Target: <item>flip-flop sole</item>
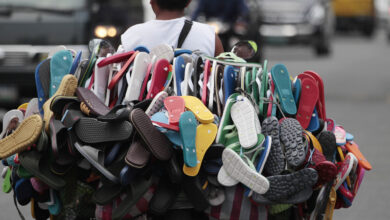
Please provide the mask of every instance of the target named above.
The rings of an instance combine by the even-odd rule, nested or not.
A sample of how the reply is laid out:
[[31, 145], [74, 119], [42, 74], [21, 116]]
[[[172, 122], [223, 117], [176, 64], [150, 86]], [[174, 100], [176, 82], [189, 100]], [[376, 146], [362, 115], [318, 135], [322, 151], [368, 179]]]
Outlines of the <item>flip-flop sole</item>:
[[358, 145], [354, 142], [347, 142], [347, 144], [345, 146], [349, 152], [350, 152], [357, 158], [359, 165], [361, 165], [364, 169], [369, 170], [373, 169], [372, 168], [371, 164], [368, 161], [364, 156], [359, 149]]
[[318, 177], [317, 171], [311, 168], [306, 168], [295, 172], [291, 174], [283, 175], [277, 175], [268, 177], [270, 185], [269, 190], [263, 196], [274, 201], [279, 201], [279, 200], [288, 198], [293, 195], [303, 190], [308, 187], [312, 187], [317, 181]]
[[272, 79], [275, 85], [275, 88], [278, 94], [281, 107], [283, 112], [289, 115], [295, 115], [297, 112], [296, 105], [293, 94], [292, 93], [291, 82], [289, 74], [286, 67], [282, 64], [276, 64], [271, 70]]
[[336, 179], [334, 185], [335, 190], [337, 190], [345, 180], [346, 180], [350, 173], [353, 167], [353, 160], [355, 160], [351, 157], [355, 157], [352, 153], [348, 153], [344, 160], [341, 164], [338, 170], [338, 175], [337, 173]]
[[183, 57], [179, 56], [174, 60], [174, 66], [173, 68], [175, 69], [174, 82], [174, 86], [175, 92], [177, 96], [181, 96], [182, 94], [181, 88], [181, 84], [184, 79], [185, 69], [185, 61]]
[[224, 103], [226, 103], [228, 99], [234, 92], [236, 82], [235, 79], [235, 74], [234, 67], [232, 66], [225, 66], [223, 79], [224, 81]]
[[300, 95], [298, 111], [297, 110], [296, 118], [300, 123], [303, 129], [305, 129], [309, 126], [311, 118], [313, 112], [319, 96], [319, 91], [316, 82], [312, 79], [308, 78], [304, 78], [303, 80], [302, 78], [302, 84], [301, 89], [302, 87], [301, 95]]
[[164, 99], [164, 105], [168, 112], [169, 122], [169, 124], [178, 125], [181, 117], [181, 114], [184, 112], [185, 108], [185, 103], [183, 99], [179, 96], [171, 96]]
[[170, 71], [170, 64], [167, 60], [163, 59], [157, 61], [155, 65], [154, 72], [152, 73], [152, 77], [150, 87], [148, 93], [146, 97], [147, 99], [152, 98], [154, 98], [159, 92], [163, 91], [166, 81]]
[[14, 132], [10, 135], [0, 140], [0, 158], [6, 158], [16, 153], [22, 152], [37, 141], [42, 131], [43, 123], [41, 117], [38, 115], [33, 115], [25, 119], [24, 119]]
[[161, 109], [164, 105], [164, 99], [168, 97], [168, 93], [164, 91], [161, 91], [154, 97], [151, 103], [145, 112], [149, 117], [150, 117], [156, 113], [161, 110]]
[[293, 167], [297, 167], [301, 165], [304, 161], [306, 156], [306, 147], [302, 139], [303, 135], [302, 132], [302, 128], [300, 124], [296, 119], [290, 118], [286, 118], [281, 122], [280, 127], [280, 138], [281, 142], [284, 146], [286, 159], [288, 164]]
[[233, 123], [230, 116], [231, 108], [234, 103], [234, 102], [239, 94], [237, 93], [235, 93], [230, 96], [225, 105], [223, 112], [222, 117], [220, 121], [219, 127], [216, 139], [216, 143], [221, 144], [225, 144], [226, 140], [225, 136], [228, 131], [227, 131], [223, 129], [225, 126], [233, 124]]
[[337, 147], [335, 135], [330, 131], [324, 131], [319, 134], [318, 140], [322, 148], [324, 156], [325, 156], [326, 160], [330, 161], [334, 161], [334, 157], [337, 150]]
[[270, 153], [267, 160], [266, 161], [265, 168], [266, 172], [272, 175], [276, 175], [281, 173], [285, 168], [286, 165], [285, 156], [281, 146], [279, 132], [280, 132], [279, 127], [279, 123], [277, 118], [270, 116], [272, 117], [267, 117], [263, 122], [262, 126], [262, 130], [264, 135], [267, 135], [272, 137], [272, 145]]
[[73, 58], [71, 52], [68, 50], [61, 50], [54, 54], [50, 61], [50, 74], [51, 72], [50, 79], [50, 88], [49, 95], [50, 97], [54, 95], [59, 87], [63, 77], [70, 72], [71, 67], [73, 62]]
[[146, 150], [146, 149], [142, 144], [140, 141], [136, 140], [134, 141], [133, 141], [127, 153], [125, 158], [125, 162], [129, 165], [136, 168], [141, 168], [145, 167], [150, 157], [150, 152]]
[[85, 143], [92, 144], [108, 142], [117, 141], [124, 141], [130, 138], [133, 130], [133, 127], [130, 122], [126, 121], [114, 122], [101, 122], [94, 118], [89, 118], [83, 117], [85, 118], [80, 118], [78, 122], [74, 126], [75, 131], [77, 136]]
[[209, 124], [201, 124], [197, 126], [196, 133], [196, 138], [195, 142], [196, 146], [196, 151], [197, 163], [195, 167], [189, 167], [185, 165], [183, 167], [183, 171], [186, 175], [191, 176], [196, 176], [199, 172], [204, 156], [211, 145], [214, 141], [216, 136], [217, 131], [217, 127], [215, 124], [211, 123]]
[[210, 123], [214, 121], [214, 116], [206, 106], [197, 98], [193, 96], [182, 96], [185, 102], [185, 107], [192, 112], [193, 112], [198, 121], [199, 121], [202, 123], [206, 124]]
[[128, 83], [128, 88], [125, 96], [124, 101], [127, 101], [138, 100], [140, 93], [142, 84], [146, 74], [148, 66], [151, 61], [150, 55], [144, 52], [139, 52], [136, 56], [134, 60], [134, 64], [132, 72], [130, 77], [130, 81]]
[[233, 186], [239, 183], [240, 182], [229, 175], [224, 167], [225, 166], [221, 166], [221, 167], [217, 175], [217, 179], [220, 184], [224, 186], [229, 187]]
[[263, 176], [252, 169], [243, 161], [239, 155], [232, 150], [227, 148], [223, 151], [222, 158], [224, 167], [228, 174], [235, 179], [239, 181], [254, 191], [260, 194], [263, 194], [267, 192], [270, 186], [268, 179]]
[[197, 155], [195, 141], [197, 134], [197, 122], [195, 117], [193, 113], [189, 111], [186, 111], [181, 114], [179, 122], [180, 134], [183, 145], [183, 155], [184, 163], [189, 167], [195, 167], [197, 164]]

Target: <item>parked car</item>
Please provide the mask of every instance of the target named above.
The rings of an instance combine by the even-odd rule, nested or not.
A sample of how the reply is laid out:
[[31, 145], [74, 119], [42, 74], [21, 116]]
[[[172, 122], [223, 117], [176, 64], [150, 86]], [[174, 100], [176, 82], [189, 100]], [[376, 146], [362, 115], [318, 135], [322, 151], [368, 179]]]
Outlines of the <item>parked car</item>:
[[35, 81], [34, 74], [35, 68], [39, 62], [47, 57], [49, 52], [56, 48], [59, 45], [65, 45], [72, 49], [88, 51], [87, 45], [90, 39], [95, 38], [102, 38], [108, 40], [116, 47], [119, 43], [121, 33], [123, 32], [131, 25], [142, 22], [142, 2], [139, 0], [135, 1], [117, 0], [75, 0], [57, 1], [53, 0], [37, 1], [11, 0], [13, 1], [0, 1], [0, 28], [2, 35], [0, 38], [0, 107], [8, 106], [15, 107], [21, 97], [32, 97], [36, 94], [35, 89]]
[[349, 29], [356, 29], [361, 31], [365, 36], [370, 37], [372, 36], [377, 26], [377, 18], [375, 4], [375, 0], [333, 0], [332, 3], [333, 8], [336, 19], [336, 27], [338, 30]]
[[329, 0], [258, 0], [260, 8], [261, 25], [259, 31], [264, 43], [271, 44], [279, 44], [283, 43], [292, 44], [304, 44], [312, 46], [317, 55], [328, 55], [331, 51], [331, 39], [333, 34], [334, 16]]

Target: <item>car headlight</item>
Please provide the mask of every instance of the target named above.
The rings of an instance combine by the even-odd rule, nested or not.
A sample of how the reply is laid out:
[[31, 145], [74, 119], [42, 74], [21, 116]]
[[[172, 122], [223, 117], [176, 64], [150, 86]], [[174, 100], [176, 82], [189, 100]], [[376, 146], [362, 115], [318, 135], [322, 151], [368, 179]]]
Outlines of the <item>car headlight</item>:
[[307, 19], [311, 24], [318, 25], [322, 23], [323, 23], [325, 16], [325, 10], [323, 6], [319, 4], [315, 4], [310, 8]]
[[226, 32], [229, 28], [228, 25], [222, 22], [218, 21], [209, 21], [211, 22], [207, 22], [207, 24], [213, 27], [214, 27], [216, 33], [218, 34], [222, 34]]
[[112, 38], [116, 36], [118, 33], [117, 28], [113, 26], [107, 26], [99, 25], [95, 27], [94, 33], [96, 37], [100, 38], [104, 38], [108, 37]]

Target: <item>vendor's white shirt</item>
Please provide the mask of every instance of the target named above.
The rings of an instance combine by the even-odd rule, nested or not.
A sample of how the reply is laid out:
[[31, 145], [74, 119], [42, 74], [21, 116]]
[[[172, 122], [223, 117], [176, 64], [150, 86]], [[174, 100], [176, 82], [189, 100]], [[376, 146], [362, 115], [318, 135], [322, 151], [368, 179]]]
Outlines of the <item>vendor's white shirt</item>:
[[[145, 23], [135, 25], [129, 28], [121, 37], [121, 42], [125, 51], [130, 51], [141, 45], [151, 49], [160, 44], [165, 43], [174, 47], [175, 48], [177, 47], [178, 39], [186, 18], [180, 18], [169, 20], [152, 20]], [[193, 22], [193, 25], [182, 46], [183, 49], [195, 50], [199, 50], [207, 55], [214, 56], [215, 50], [215, 32], [214, 28], [208, 25], [197, 22]]]

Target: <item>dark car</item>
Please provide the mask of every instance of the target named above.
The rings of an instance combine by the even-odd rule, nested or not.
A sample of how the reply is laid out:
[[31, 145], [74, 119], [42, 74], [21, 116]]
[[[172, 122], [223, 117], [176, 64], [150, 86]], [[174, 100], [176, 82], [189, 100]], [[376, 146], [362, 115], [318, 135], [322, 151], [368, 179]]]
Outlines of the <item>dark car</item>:
[[8, 106], [13, 107], [20, 102], [22, 97], [35, 97], [35, 87], [34, 72], [36, 67], [39, 62], [47, 57], [50, 52], [54, 50], [60, 45], [64, 45], [77, 51], [81, 50], [85, 52], [84, 57], [88, 56], [88, 42], [93, 38], [103, 38], [110, 41], [116, 48], [120, 41], [120, 35], [131, 25], [142, 22], [143, 16], [142, 4], [141, 0], [134, 1], [120, 0], [74, 0], [58, 1], [54, 0], [36, 1], [13, 0], [11, 1], [0, 1], [0, 28], [2, 35], [0, 38], [0, 107]]
[[312, 46], [317, 55], [328, 55], [331, 51], [331, 40], [333, 32], [334, 15], [330, 4], [331, 2], [327, 0], [258, 0], [260, 9], [261, 19], [260, 34], [264, 43], [273, 44], [304, 44]]

